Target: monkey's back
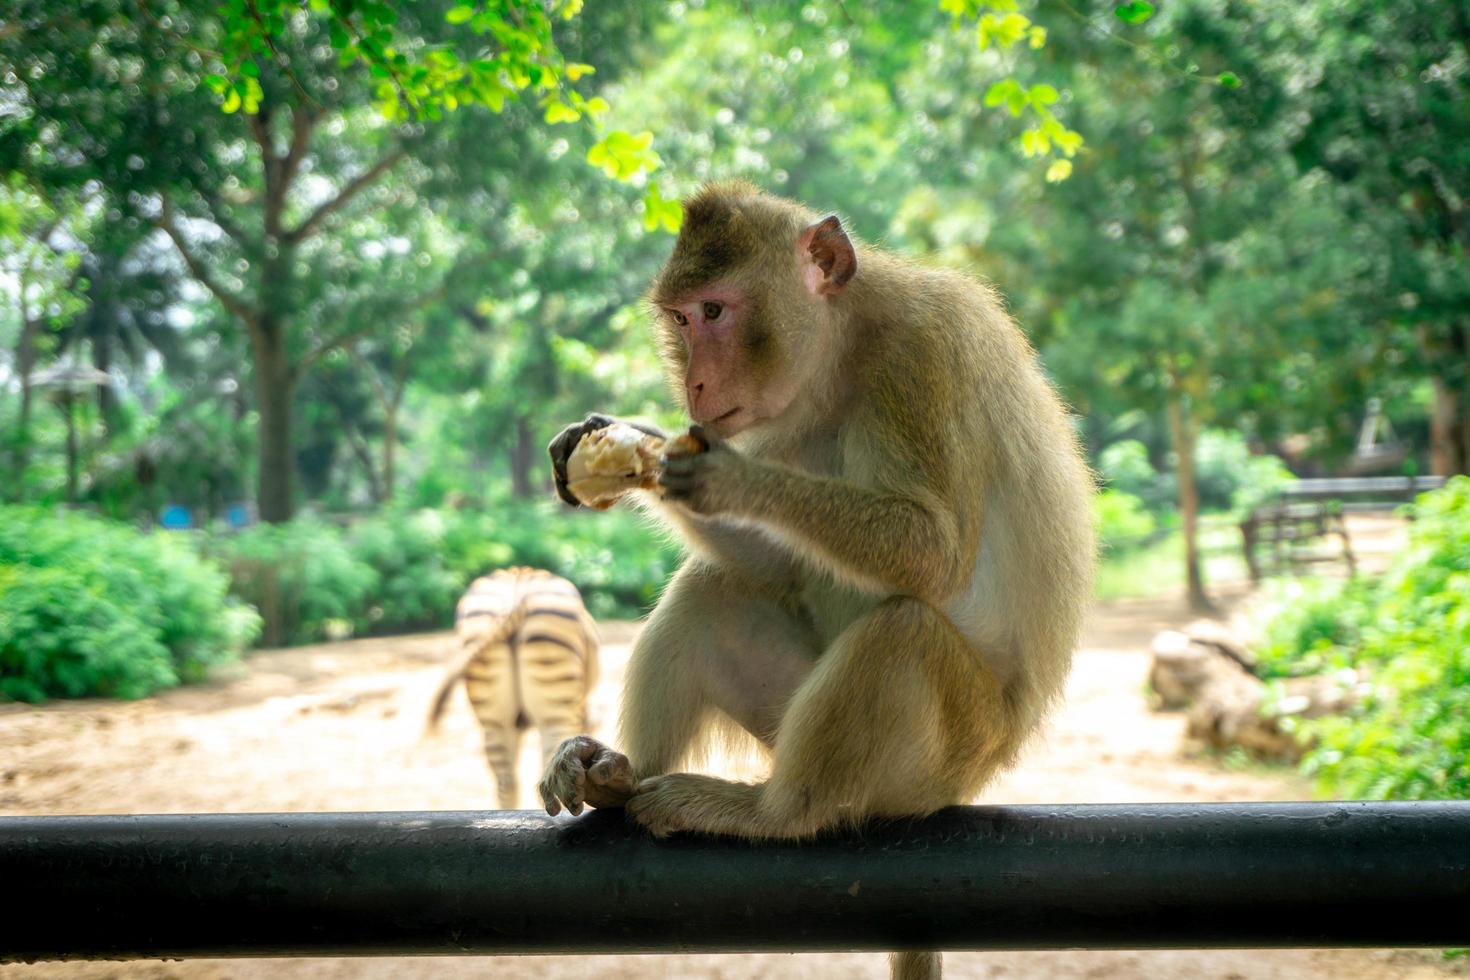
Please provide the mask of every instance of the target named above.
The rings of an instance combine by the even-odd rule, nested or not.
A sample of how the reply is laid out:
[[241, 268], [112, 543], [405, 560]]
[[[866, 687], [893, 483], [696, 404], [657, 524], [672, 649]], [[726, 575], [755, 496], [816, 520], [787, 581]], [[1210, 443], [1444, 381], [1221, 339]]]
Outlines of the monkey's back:
[[1069, 415], [1030, 345], [990, 286], [956, 272], [920, 268], [890, 255], [876, 262], [880, 276], [904, 283], [910, 315], [878, 338], [869, 356], [895, 364], [908, 375], [939, 379], [918, 411], [929, 424], [944, 427], [943, 444], [962, 483], [956, 492], [971, 495], [980, 518], [978, 555], [969, 587], [949, 599], [943, 608], [958, 628], [981, 650], [1006, 683], [1018, 710], [1035, 719], [1062, 691], [1092, 591], [1096, 549], [1090, 498], [1094, 488]]

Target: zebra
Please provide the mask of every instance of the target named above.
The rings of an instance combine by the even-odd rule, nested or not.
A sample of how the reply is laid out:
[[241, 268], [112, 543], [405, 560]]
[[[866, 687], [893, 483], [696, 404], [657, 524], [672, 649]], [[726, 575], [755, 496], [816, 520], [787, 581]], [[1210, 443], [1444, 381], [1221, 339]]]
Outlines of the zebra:
[[539, 732], [544, 762], [564, 739], [588, 731], [587, 702], [597, 680], [599, 636], [575, 585], [549, 572], [524, 566], [495, 571], [472, 582], [456, 607], [456, 629], [459, 652], [436, 691], [427, 722], [431, 731], [437, 724], [457, 683], [463, 678], [472, 709], [483, 732], [487, 762], [496, 782], [500, 809], [515, 809], [519, 803], [516, 765], [523, 730], [534, 725]]

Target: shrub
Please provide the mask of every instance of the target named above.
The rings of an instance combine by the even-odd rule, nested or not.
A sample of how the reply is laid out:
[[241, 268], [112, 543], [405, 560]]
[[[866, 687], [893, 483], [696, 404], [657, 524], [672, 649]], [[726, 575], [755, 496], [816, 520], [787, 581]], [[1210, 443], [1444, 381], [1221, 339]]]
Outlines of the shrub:
[[256, 608], [264, 618], [263, 645], [273, 646], [342, 638], [370, 626], [369, 606], [380, 585], [379, 573], [351, 552], [344, 529], [307, 514], [282, 525], [259, 524], [238, 532], [213, 531], [204, 541], [203, 548], [228, 570], [233, 592]]
[[1151, 463], [1146, 446], [1141, 441], [1129, 439], [1116, 442], [1103, 449], [1098, 458], [1098, 470], [1109, 488], [1138, 498], [1144, 503], [1145, 509], [1154, 512], [1162, 512], [1174, 508], [1177, 498], [1177, 482], [1173, 474], [1160, 474]]
[[369, 627], [381, 631], [437, 628], [451, 624], [454, 607], [468, 579], [450, 570], [444, 554], [447, 522], [444, 514], [430, 509], [413, 512], [392, 512], [353, 525], [348, 532], [348, 547], [354, 558], [372, 569], [377, 574], [377, 585], [368, 599], [367, 620]]
[[446, 561], [465, 581], [507, 564], [522, 564], [542, 568], [563, 576], [578, 586], [590, 611], [597, 616], [638, 616], [650, 607], [679, 560], [679, 548], [635, 512], [617, 509], [602, 513], [568, 509], [553, 501], [513, 502], [489, 511], [453, 515], [446, 520], [456, 525], [446, 536]]
[[214, 565], [197, 558], [186, 541], [166, 534], [146, 535], [127, 525], [80, 514], [34, 507], [0, 506], [0, 697], [36, 702], [54, 696], [99, 695], [132, 698], [202, 677], [210, 666], [233, 658], [255, 637], [260, 622], [254, 612], [227, 598], [228, 578]]
[[1371, 693], [1352, 714], [1308, 722], [1303, 729], [1317, 741], [1303, 764], [1319, 776], [1324, 789], [1347, 796], [1377, 799], [1441, 799], [1470, 797], [1470, 479], [1461, 477], [1417, 500], [1410, 547], [1380, 581], [1330, 592], [1277, 620], [1273, 669], [1279, 672], [1315, 665], [1352, 664], [1366, 668], [1372, 683]]
[[1229, 509], [1241, 514], [1268, 499], [1284, 484], [1295, 478], [1277, 456], [1252, 454], [1243, 436], [1233, 430], [1208, 429], [1201, 433], [1197, 446], [1196, 477], [1202, 508], [1218, 510]]
[[1144, 545], [1158, 531], [1158, 522], [1137, 496], [1115, 489], [1106, 489], [1094, 495], [1092, 503], [1097, 526], [1100, 545], [1105, 554], [1124, 551]]
[[569, 510], [552, 501], [511, 502], [484, 511], [423, 510], [385, 512], [341, 527], [307, 515], [285, 524], [256, 526], [235, 534], [216, 530], [205, 538], [204, 550], [228, 568], [234, 593], [260, 610], [266, 624], [262, 640], [267, 645], [309, 643], [363, 634], [451, 627], [456, 602], [471, 579], [499, 568], [521, 564], [547, 569], [576, 583], [594, 616], [638, 616], [650, 606], [678, 561], [678, 550], [636, 514], [619, 510], [600, 514]]

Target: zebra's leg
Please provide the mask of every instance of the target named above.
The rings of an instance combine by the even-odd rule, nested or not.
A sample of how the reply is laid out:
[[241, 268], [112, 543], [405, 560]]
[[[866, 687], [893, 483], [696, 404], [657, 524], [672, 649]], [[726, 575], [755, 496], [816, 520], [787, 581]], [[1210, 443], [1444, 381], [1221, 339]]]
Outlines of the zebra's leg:
[[517, 724], [520, 707], [518, 702], [511, 650], [507, 643], [493, 643], [469, 665], [466, 672], [466, 689], [477, 720], [483, 732], [483, 744], [487, 763], [496, 782], [499, 805], [501, 809], [515, 809], [518, 804], [518, 784], [516, 766], [522, 732]]

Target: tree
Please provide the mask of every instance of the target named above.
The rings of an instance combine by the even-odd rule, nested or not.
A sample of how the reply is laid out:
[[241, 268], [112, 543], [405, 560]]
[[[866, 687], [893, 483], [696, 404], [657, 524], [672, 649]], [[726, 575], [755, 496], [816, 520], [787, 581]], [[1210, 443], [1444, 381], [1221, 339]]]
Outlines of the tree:
[[8, 449], [14, 471], [6, 493], [21, 493], [31, 452], [35, 376], [40, 358], [54, 349], [56, 333], [81, 309], [75, 291], [79, 283], [78, 253], [70, 244], [86, 219], [80, 207], [64, 196], [53, 203], [22, 179], [13, 178], [0, 188], [0, 282], [6, 290], [4, 310], [15, 318], [6, 325], [11, 353], [10, 370], [20, 394], [15, 426]]
[[1470, 209], [1465, 190], [1470, 185], [1470, 37], [1470, 11], [1458, 0], [1424, 0], [1400, 5], [1358, 0], [1347, 4], [1312, 2], [1291, 7], [1283, 30], [1258, 39], [1263, 64], [1280, 77], [1301, 80], [1297, 107], [1305, 117], [1292, 136], [1291, 150], [1303, 168], [1318, 170], [1342, 186], [1344, 206], [1357, 223], [1373, 228], [1391, 251], [1392, 261], [1382, 293], [1371, 299], [1381, 327], [1371, 339], [1379, 350], [1410, 351], [1412, 368], [1427, 374], [1433, 383], [1431, 458], [1435, 473], [1470, 473]]
[[[426, 129], [417, 120], [471, 100], [498, 112], [521, 92], [538, 99], [548, 122], [571, 121], [604, 109], [564, 84], [590, 67], [563, 62], [542, 7], [518, 1], [477, 12], [426, 4], [418, 19], [381, 3], [313, 4], [309, 13], [287, 3], [151, 4], [139, 15], [119, 1], [92, 3], [64, 18], [40, 1], [22, 4], [14, 20], [24, 28], [0, 36], [0, 53], [18, 66], [6, 96], [19, 107], [0, 136], [4, 162], [54, 187], [98, 181], [138, 219], [152, 223], [174, 244], [189, 273], [232, 315], [249, 340], [259, 422], [259, 505], [262, 518], [278, 522], [291, 515], [291, 411], [293, 391], [317, 360], [377, 328], [372, 318], [347, 320], [334, 311], [378, 306], [336, 285], [371, 242], [354, 234], [394, 235], [392, 227], [365, 228], [357, 218], [412, 193], [413, 154], [425, 144]], [[413, 256], [382, 280], [384, 261], [375, 262], [375, 282], [355, 281], [367, 293], [376, 284], [395, 294], [418, 286]], [[657, 162], [637, 146], [603, 152], [627, 177]], [[410, 185], [384, 183], [394, 171], [410, 171]], [[448, 20], [471, 28], [456, 36]]]

